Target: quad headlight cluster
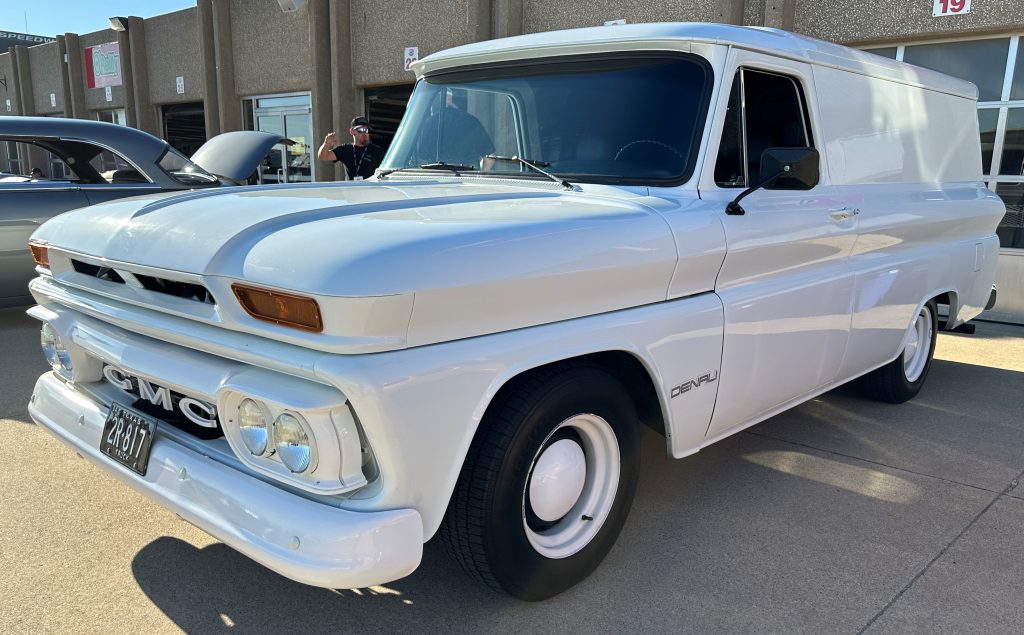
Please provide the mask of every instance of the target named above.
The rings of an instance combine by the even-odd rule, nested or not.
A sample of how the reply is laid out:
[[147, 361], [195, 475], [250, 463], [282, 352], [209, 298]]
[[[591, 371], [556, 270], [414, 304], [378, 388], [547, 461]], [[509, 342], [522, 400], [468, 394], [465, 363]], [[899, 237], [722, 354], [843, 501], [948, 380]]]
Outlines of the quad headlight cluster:
[[315, 469], [317, 456], [314, 438], [307, 422], [297, 413], [286, 411], [272, 419], [269, 410], [266, 405], [252, 398], [245, 398], [238, 405], [238, 423], [240, 435], [247, 450], [255, 457], [269, 457], [276, 454], [280, 461], [293, 473], [300, 474]]
[[71, 357], [66, 348], [60, 336], [54, 328], [49, 323], [44, 323], [41, 329], [40, 338], [40, 342], [44, 355], [54, 371], [67, 379], [71, 378], [73, 369]]

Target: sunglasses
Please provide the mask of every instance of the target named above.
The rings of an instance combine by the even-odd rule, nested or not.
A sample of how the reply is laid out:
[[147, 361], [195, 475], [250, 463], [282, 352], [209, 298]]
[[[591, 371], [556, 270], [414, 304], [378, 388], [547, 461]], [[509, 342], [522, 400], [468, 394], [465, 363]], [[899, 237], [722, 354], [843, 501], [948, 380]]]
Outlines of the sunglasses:
[[362, 134], [366, 134], [370, 132], [370, 128], [366, 126], [358, 126], [353, 128], [354, 132]]

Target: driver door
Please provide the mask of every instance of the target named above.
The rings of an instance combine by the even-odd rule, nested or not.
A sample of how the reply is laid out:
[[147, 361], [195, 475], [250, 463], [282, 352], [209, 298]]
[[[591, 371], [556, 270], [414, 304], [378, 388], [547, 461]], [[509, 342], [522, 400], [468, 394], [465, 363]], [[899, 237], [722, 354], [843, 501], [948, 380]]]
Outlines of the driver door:
[[714, 130], [719, 130], [717, 160], [706, 162], [701, 184], [701, 198], [720, 203], [728, 250], [715, 285], [724, 307], [724, 336], [718, 397], [707, 435], [713, 438], [771, 415], [835, 380], [843, 359], [850, 330], [850, 309], [854, 283], [849, 257], [856, 235], [856, 216], [843, 210], [848, 205], [833, 195], [823, 163], [818, 185], [807, 191], [759, 189], [742, 200], [743, 215], [726, 215], [725, 206], [751, 184], [760, 182], [760, 155], [768, 147], [815, 147], [814, 102], [809, 65], [733, 49], [720, 103], [727, 101], [728, 109], [719, 109]]

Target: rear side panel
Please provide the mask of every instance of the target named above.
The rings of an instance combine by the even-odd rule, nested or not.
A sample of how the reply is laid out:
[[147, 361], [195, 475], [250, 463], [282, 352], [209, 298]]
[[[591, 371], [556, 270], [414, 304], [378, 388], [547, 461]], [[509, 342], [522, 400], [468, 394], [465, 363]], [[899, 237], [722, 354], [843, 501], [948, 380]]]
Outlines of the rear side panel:
[[[996, 244], [995, 229], [1003, 213], [1003, 203], [983, 184], [975, 100], [964, 97], [816, 65], [813, 70], [821, 120], [823, 154], [838, 194], [858, 213], [858, 236], [850, 257], [856, 277], [850, 341], [839, 379], [857, 375], [892, 360], [901, 349], [906, 330], [919, 307], [930, 298], [949, 291], [956, 322], [973, 317], [982, 309], [994, 276]], [[913, 81], [916, 68], [906, 66], [907, 79]]]

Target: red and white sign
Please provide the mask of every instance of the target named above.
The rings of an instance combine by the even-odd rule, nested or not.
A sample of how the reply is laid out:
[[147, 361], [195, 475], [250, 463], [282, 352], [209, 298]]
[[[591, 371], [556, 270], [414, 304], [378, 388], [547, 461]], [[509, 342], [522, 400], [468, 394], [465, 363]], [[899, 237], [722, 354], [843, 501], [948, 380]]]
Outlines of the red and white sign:
[[419, 59], [419, 54], [418, 47], [408, 47], [404, 49], [404, 71], [411, 71], [411, 64]]
[[96, 46], [84, 48], [84, 57], [85, 74], [88, 88], [97, 88], [122, 85], [122, 80], [119, 43], [112, 42]]
[[961, 15], [969, 13], [971, 9], [971, 0], [933, 0], [933, 17], [957, 15]]

